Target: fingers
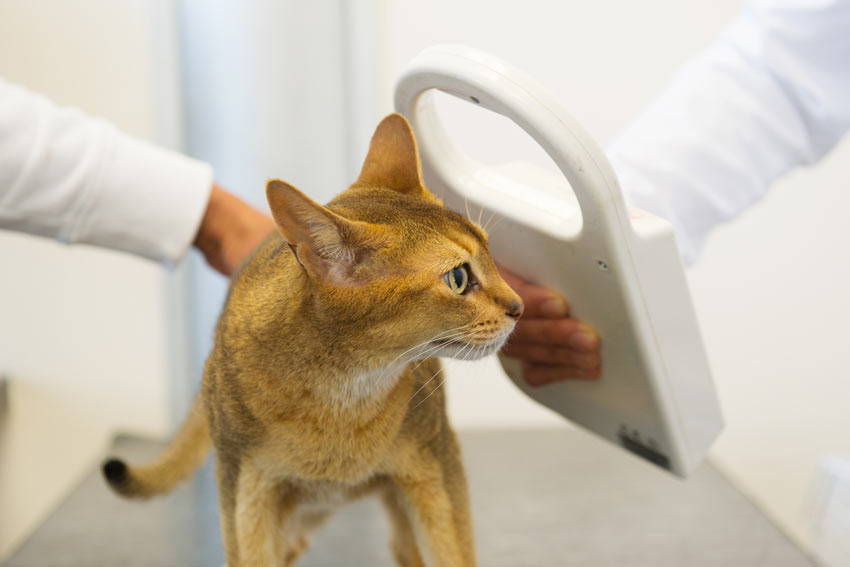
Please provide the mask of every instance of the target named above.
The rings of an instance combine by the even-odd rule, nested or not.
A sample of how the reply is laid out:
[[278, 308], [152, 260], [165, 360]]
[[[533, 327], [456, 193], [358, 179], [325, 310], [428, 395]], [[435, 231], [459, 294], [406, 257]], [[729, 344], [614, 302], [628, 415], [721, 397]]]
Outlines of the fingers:
[[505, 280], [521, 297], [525, 304], [525, 313], [518, 323], [508, 343], [501, 352], [506, 355], [522, 360], [524, 378], [531, 385], [536, 386], [569, 379], [597, 379], [601, 372], [600, 341], [598, 334], [589, 326], [569, 316], [569, 306], [566, 300], [555, 291], [529, 283], [499, 265], [499, 272]]
[[537, 319], [521, 321], [511, 338], [501, 352], [505, 355], [521, 359], [523, 363], [523, 376], [529, 385], [538, 386], [557, 381], [572, 379], [596, 380], [601, 374], [601, 358], [599, 348], [599, 337], [592, 329], [574, 319], [567, 318], [555, 320]]
[[533, 386], [540, 386], [554, 382], [579, 379], [593, 380], [599, 377], [600, 372], [599, 368], [589, 370], [575, 367], [563, 366], [555, 366], [539, 364], [531, 364], [523, 363], [523, 376], [527, 383]]
[[511, 337], [509, 344], [531, 343], [548, 344], [572, 349], [583, 352], [594, 352], [599, 350], [599, 337], [593, 329], [576, 319], [571, 318], [551, 319], [527, 319], [523, 318], [517, 325]]
[[502, 277], [508, 284], [523, 300], [525, 306], [524, 317], [528, 318], [539, 317], [553, 318], [564, 317], [569, 314], [569, 305], [565, 298], [556, 292], [547, 288], [535, 285], [527, 282], [501, 266], [497, 266]]
[[574, 350], [547, 344], [534, 344], [525, 343], [521, 344], [508, 344], [502, 351], [505, 355], [522, 359], [525, 363], [544, 364], [549, 366], [558, 365], [585, 370], [591, 370], [598, 369], [602, 363], [598, 352], [578, 352]]

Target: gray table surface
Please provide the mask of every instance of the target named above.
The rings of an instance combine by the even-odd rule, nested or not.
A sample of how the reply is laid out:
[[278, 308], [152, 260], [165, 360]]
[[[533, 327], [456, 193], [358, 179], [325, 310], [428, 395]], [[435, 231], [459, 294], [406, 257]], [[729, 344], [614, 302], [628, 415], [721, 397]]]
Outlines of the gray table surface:
[[[692, 567], [809, 566], [815, 565], [709, 464], [701, 466], [688, 481], [680, 481], [578, 430], [466, 432], [461, 437], [470, 484], [479, 560], [481, 567]], [[224, 564], [218, 528], [215, 482], [209, 465], [193, 481], [164, 498], [143, 503], [123, 501], [111, 494], [95, 470], [44, 524], [4, 563], [5, 567], [112, 566], [220, 566]], [[303, 567], [360, 566], [377, 567], [394, 565], [387, 547], [388, 528], [379, 504], [369, 498], [347, 506], [318, 534], [309, 553], [298, 564]], [[161, 443], [120, 437], [113, 451], [135, 463], [159, 450]]]

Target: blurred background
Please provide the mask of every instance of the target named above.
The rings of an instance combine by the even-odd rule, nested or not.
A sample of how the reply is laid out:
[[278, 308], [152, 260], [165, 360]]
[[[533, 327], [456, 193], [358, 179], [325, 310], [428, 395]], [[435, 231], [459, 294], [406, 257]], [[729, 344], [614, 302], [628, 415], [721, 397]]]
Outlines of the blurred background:
[[[211, 162], [218, 182], [264, 210], [264, 180], [281, 176], [323, 203], [355, 179], [377, 120], [391, 111], [394, 82], [404, 65], [424, 47], [443, 42], [463, 43], [489, 51], [529, 72], [557, 94], [567, 108], [603, 146], [634, 116], [683, 64], [707, 44], [739, 8], [737, 0], [707, 2], [586, 0], [509, 2], [500, 0], [263, 1], [223, 2], [148, 0], [0, 0], [0, 76], [112, 121], [129, 133]], [[6, 401], [0, 412], [0, 557], [12, 550], [99, 460], [117, 431], [162, 438], [174, 429], [195, 390], [227, 283], [193, 253], [174, 270], [108, 251], [76, 247], [5, 232], [0, 235], [0, 372], [5, 377]], [[746, 215], [714, 233], [689, 279], [728, 426], [710, 455], [715, 465], [798, 544], [810, 549], [819, 537], [813, 528], [812, 487], [824, 455], [850, 455], [850, 353], [846, 321], [850, 312], [850, 222], [850, 144], [847, 140], [817, 166], [792, 173]], [[567, 428], [567, 423], [521, 396], [492, 361], [451, 364], [448, 385], [451, 417], [458, 428]], [[495, 139], [480, 128], [463, 134], [479, 155], [508, 156], [528, 151], [522, 136]]]

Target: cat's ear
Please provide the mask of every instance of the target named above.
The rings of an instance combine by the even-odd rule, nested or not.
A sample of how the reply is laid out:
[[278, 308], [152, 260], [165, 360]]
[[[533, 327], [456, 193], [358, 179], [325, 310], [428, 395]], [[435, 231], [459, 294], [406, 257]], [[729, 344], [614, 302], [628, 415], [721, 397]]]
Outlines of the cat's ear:
[[314, 201], [293, 186], [281, 180], [269, 180], [266, 186], [267, 197], [272, 215], [281, 233], [291, 246], [302, 266], [313, 275], [336, 285], [356, 285], [358, 281], [355, 275], [356, 268], [374, 250], [381, 245], [381, 234], [370, 224], [346, 219]]
[[364, 186], [389, 188], [404, 193], [424, 196], [429, 195], [423, 184], [420, 160], [416, 140], [408, 122], [401, 114], [395, 113], [384, 118], [378, 126], [371, 140], [369, 150], [359, 177], [354, 186]]

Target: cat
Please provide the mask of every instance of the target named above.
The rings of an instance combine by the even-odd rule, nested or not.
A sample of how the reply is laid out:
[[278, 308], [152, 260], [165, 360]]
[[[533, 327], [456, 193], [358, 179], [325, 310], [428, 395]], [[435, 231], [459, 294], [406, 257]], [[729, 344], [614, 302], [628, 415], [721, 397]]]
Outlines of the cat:
[[267, 200], [280, 233], [270, 237], [234, 277], [215, 334], [215, 344], [205, 366], [202, 389], [184, 423], [162, 454], [147, 466], [131, 467], [114, 458], [103, 466], [109, 485], [122, 496], [144, 498], [169, 490], [202, 463], [211, 447], [215, 449], [223, 541], [229, 567], [291, 565], [307, 547], [311, 534], [339, 504], [371, 492], [380, 496], [393, 524], [392, 552], [399, 566], [475, 566], [475, 550], [465, 475], [458, 443], [447, 419], [438, 356], [473, 360], [499, 351], [524, 310], [520, 297], [502, 280], [488, 251], [486, 235], [477, 224], [449, 210], [424, 186], [416, 141], [406, 118], [394, 113], [378, 124], [358, 181], [323, 207], [289, 184], [276, 179], [267, 182]]

